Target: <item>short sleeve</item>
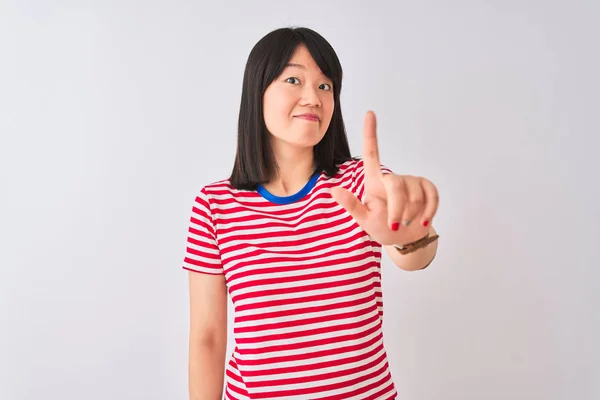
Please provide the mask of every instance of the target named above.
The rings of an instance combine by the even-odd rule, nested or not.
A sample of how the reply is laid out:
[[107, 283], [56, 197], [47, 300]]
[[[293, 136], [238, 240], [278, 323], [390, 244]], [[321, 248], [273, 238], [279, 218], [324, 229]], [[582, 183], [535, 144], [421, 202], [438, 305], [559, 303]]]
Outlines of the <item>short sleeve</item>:
[[185, 256], [183, 264], [183, 268], [191, 271], [209, 274], [223, 274], [223, 269], [216, 236], [216, 231], [208, 195], [205, 189], [202, 189], [199, 195], [195, 198], [189, 223], [187, 239], [187, 244]]
[[[364, 189], [364, 163], [363, 159], [359, 159], [356, 164], [352, 176], [352, 193], [356, 195], [361, 202], [363, 201]], [[393, 172], [390, 169], [383, 165], [381, 165], [381, 169], [384, 174]]]

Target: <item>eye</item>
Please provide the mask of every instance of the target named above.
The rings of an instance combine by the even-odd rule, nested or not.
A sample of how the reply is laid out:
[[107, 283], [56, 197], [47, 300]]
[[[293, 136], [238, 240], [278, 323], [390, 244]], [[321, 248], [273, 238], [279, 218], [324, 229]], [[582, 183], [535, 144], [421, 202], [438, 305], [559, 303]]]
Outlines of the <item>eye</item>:
[[326, 83], [321, 85], [320, 84], [320, 88], [324, 90], [328, 91], [332, 90], [332, 86], [330, 84]]
[[[300, 84], [300, 83], [299, 79], [294, 77], [291, 77], [286, 79], [286, 82], [291, 83], [296, 85]], [[295, 83], [296, 82], [298, 83]]]

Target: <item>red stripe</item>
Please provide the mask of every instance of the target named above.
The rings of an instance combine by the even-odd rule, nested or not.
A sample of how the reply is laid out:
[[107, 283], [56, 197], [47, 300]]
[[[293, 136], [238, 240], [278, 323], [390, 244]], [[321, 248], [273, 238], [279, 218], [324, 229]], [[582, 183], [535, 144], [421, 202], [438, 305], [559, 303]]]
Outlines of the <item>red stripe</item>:
[[[336, 400], [349, 398], [357, 396], [362, 394], [387, 383], [391, 381], [391, 375], [389, 372], [385, 377], [374, 383], [365, 386], [355, 390], [341, 394], [333, 396], [323, 397], [319, 400]], [[371, 395], [370, 395], [369, 399], [379, 399], [384, 394], [389, 392], [394, 389], [394, 383], [390, 383], [381, 390]], [[397, 393], [394, 392], [391, 396], [385, 399], [386, 400], [396, 399]]]
[[354, 311], [337, 314], [333, 314], [325, 316], [315, 317], [290, 321], [284, 321], [276, 323], [267, 324], [248, 327], [234, 327], [234, 334], [245, 333], [250, 333], [269, 330], [290, 328], [300, 326], [309, 326], [315, 324], [321, 324], [325, 322], [329, 322], [346, 319], [352, 319], [357, 318], [365, 314], [365, 310], [357, 310], [359, 311]]
[[[271, 341], [290, 339], [305, 338], [311, 336], [334, 332], [360, 328], [365, 326], [379, 319], [378, 315], [375, 315], [360, 321], [355, 321], [343, 324], [330, 326], [319, 328], [312, 328], [307, 330], [290, 332], [271, 335], [267, 335], [259, 337], [243, 338], [236, 338], [236, 343], [239, 345], [245, 344], [245, 345], [257, 343], [265, 343]], [[251, 350], [244, 350], [241, 346], [239, 350], [241, 354], [251, 353]]]
[[[261, 233], [256, 233], [248, 235], [238, 235], [235, 240], [243, 243], [227, 246], [225, 247], [221, 240], [219, 243], [223, 246], [222, 253], [230, 252], [247, 249], [248, 244], [252, 244], [252, 242], [258, 241], [261, 247], [266, 247], [270, 248], [283, 247], [300, 246], [309, 244], [333, 237], [331, 233], [327, 232], [318, 234], [314, 234], [324, 229], [318, 229], [314, 227], [304, 233], [312, 232], [313, 236], [311, 237], [293, 240], [289, 240], [283, 241], [279, 240], [273, 241], [262, 241], [259, 239], [272, 239], [276, 237], [271, 234]], [[354, 223], [343, 229], [337, 230], [336, 235], [340, 236], [345, 235], [357, 229], [358, 225]], [[342, 223], [346, 223], [351, 221], [353, 218], [349, 215], [343, 219]], [[325, 245], [325, 248], [332, 246], [331, 241]], [[232, 241], [230, 240], [224, 239], [226, 243]], [[308, 250], [301, 250], [302, 252], [306, 252]]]
[[[269, 364], [289, 362], [306, 361], [311, 359], [335, 355], [342, 355], [346, 353], [355, 353], [364, 349], [382, 340], [381, 334], [359, 345], [345, 346], [333, 349], [299, 355], [281, 357], [256, 360], [248, 360], [243, 362], [243, 366], [268, 366]], [[356, 362], [369, 357], [381, 351], [382, 346], [378, 346], [372, 350], [359, 356], [348, 357], [321, 363], [309, 364], [302, 366], [284, 367], [278, 368], [248, 371], [244, 373], [247, 376], [260, 376], [268, 374], [281, 374], [296, 371], [308, 371], [338, 365], [342, 365], [351, 362]], [[336, 344], [339, 343], [336, 339]]]
[[235, 309], [237, 313], [247, 310], [265, 308], [276, 307], [288, 304], [296, 304], [320, 301], [327, 299], [332, 300], [341, 297], [351, 296], [361, 294], [372, 288], [369, 286], [364, 286], [358, 288], [336, 292], [318, 295], [314, 295], [290, 299], [282, 299], [266, 301], [243, 305], [238, 305]]
[[[270, 358], [258, 359], [252, 359], [244, 360], [244, 365], [259, 365], [269, 363], [303, 360], [313, 358], [321, 357], [335, 354], [342, 349], [348, 350], [351, 346], [345, 345], [344, 347], [344, 342], [357, 341], [381, 329], [380, 324], [357, 333], [344, 335], [331, 338], [322, 339], [283, 345], [276, 345], [267, 347], [255, 348], [250, 348], [238, 351], [245, 356], [275, 352], [281, 352], [301, 349], [305, 349], [307, 352], [301, 355], [297, 355], [279, 356]], [[324, 350], [308, 353], [310, 347], [314, 347], [333, 344], [333, 343], [340, 345], [340, 348], [333, 347], [329, 350]], [[366, 322], [371, 323], [377, 318], [371, 318]], [[370, 343], [376, 339], [372, 339], [363, 343]], [[343, 329], [335, 329], [332, 331], [338, 331]], [[383, 337], [381, 333], [377, 338]], [[364, 324], [358, 327], [369, 325]]]
[[230, 386], [226, 386], [225, 392], [226, 398], [228, 400], [240, 400], [237, 397], [233, 396], [229, 390], [230, 388]]
[[[337, 250], [331, 251], [317, 256], [305, 254], [310, 251], [312, 253], [326, 250], [328, 246], [324, 245], [305, 250], [287, 251], [286, 254], [293, 254], [295, 257], [287, 256], [275, 256], [265, 257], [258, 261], [251, 262], [248, 258], [260, 255], [272, 255], [266, 250], [261, 250], [249, 252], [229, 259], [224, 258], [225, 262], [230, 263], [236, 262], [235, 266], [228, 267], [228, 273], [231, 279], [239, 277], [233, 273], [245, 267], [256, 267], [251, 271], [259, 271], [263, 268], [256, 268], [259, 262], [261, 266], [267, 264], [277, 264], [287, 262], [299, 262], [320, 260], [320, 263], [314, 263], [313, 266], [325, 266], [347, 262], [351, 259], [345, 257], [339, 258], [334, 256], [345, 255], [349, 253], [354, 253], [370, 246], [365, 243], [358, 243], [347, 247], [342, 246]], [[378, 253], [370, 250], [355, 256], [360, 258], [373, 257], [379, 259]], [[244, 271], [239, 274], [245, 274]]]
[[352, 300], [344, 301], [336, 303], [331, 303], [323, 305], [277, 311], [272, 312], [260, 313], [235, 318], [235, 323], [258, 321], [264, 319], [276, 318], [300, 315], [304, 314], [321, 312], [350, 307], [358, 306], [372, 301], [374, 297], [370, 296], [368, 297], [364, 297]]
[[[240, 290], [256, 286], [279, 285], [287, 283], [292, 283], [315, 279], [315, 274], [307, 270], [307, 274], [291, 276], [257, 279], [253, 281], [241, 282], [231, 286], [231, 289]], [[318, 278], [325, 278], [343, 276], [359, 273], [361, 272], [371, 274], [370, 268], [372, 264], [371, 262], [353, 267], [335, 270], [325, 272], [321, 272], [318, 274]], [[358, 261], [363, 257], [353, 257], [354, 261]], [[322, 266], [328, 266], [326, 264]]]
[[[323, 283], [315, 284], [298, 287], [294, 287], [273, 289], [245, 293], [237, 295], [232, 295], [232, 301], [235, 303], [247, 299], [278, 295], [313, 291], [316, 290], [328, 289], [332, 287], [332, 282], [325, 282]], [[370, 280], [372, 276], [365, 275], [360, 277], [342, 280], [335, 282], [335, 286], [339, 287], [361, 283]]]
[[295, 385], [300, 383], [304, 383], [308, 378], [313, 382], [338, 378], [356, 374], [367, 369], [372, 368], [385, 360], [385, 354], [379, 355], [379, 357], [365, 365], [361, 365], [350, 368], [338, 370], [337, 371], [308, 376], [300, 376], [293, 378], [276, 379], [263, 381], [250, 381], [246, 383], [248, 388], [263, 387], [268, 387], [273, 388], [279, 386]]
[[271, 392], [253, 393], [252, 398], [255, 399], [264, 399], [289, 396], [308, 395], [327, 391], [340, 389], [346, 387], [350, 387], [360, 383], [361, 382], [371, 379], [384, 372], [388, 367], [387, 363], [376, 371], [372, 372], [372, 373], [360, 376], [351, 380], [315, 387], [289, 390], [282, 390]]
[[223, 272], [217, 269], [215, 269], [213, 270], [215, 271], [210, 273], [202, 270], [197, 270], [193, 269], [183, 266], [182, 268], [188, 271], [199, 273], [200, 273], [211, 275], [220, 274]]
[[[244, 223], [244, 230], [252, 231], [258, 229], [296, 228], [307, 223], [323, 219], [332, 219], [345, 213], [344, 209], [338, 209], [336, 204], [318, 205], [319, 213], [301, 218], [294, 216], [287, 219], [279, 218], [265, 222], [265, 216], [256, 217], [245, 217], [229, 218], [225, 221], [221, 221], [219, 228], [219, 235], [225, 236], [233, 232], [239, 232], [240, 228], [240, 223]], [[245, 224], [249, 221], [260, 221], [260, 223], [252, 224]], [[335, 209], [330, 212], [324, 212], [325, 209]], [[293, 236], [294, 232], [290, 232], [289, 236]], [[286, 234], [286, 232], [279, 232], [282, 234]], [[225, 228], [225, 225], [230, 226]]]

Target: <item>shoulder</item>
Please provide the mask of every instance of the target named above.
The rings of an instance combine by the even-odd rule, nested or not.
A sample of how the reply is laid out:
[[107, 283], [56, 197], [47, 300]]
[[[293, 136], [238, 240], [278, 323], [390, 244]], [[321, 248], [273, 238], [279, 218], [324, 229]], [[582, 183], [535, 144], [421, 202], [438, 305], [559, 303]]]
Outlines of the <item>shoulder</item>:
[[[339, 174], [350, 174], [354, 177], [361, 177], [364, 173], [364, 158], [355, 158], [345, 162], [339, 165]], [[389, 173], [393, 173], [392, 170], [385, 165], [380, 163], [381, 170], [383, 174]]]
[[217, 181], [205, 185], [201, 187], [199, 196], [212, 206], [217, 206], [221, 204], [242, 200], [248, 197], [256, 196], [256, 192], [252, 191], [237, 189], [231, 185], [230, 179], [224, 179]]
[[208, 196], [213, 195], [225, 194], [226, 193], [231, 193], [236, 190], [232, 186], [229, 179], [220, 180], [203, 185], [200, 191], [204, 194]]
[[359, 171], [363, 168], [363, 160], [358, 158], [354, 158], [343, 163], [338, 165], [338, 175], [341, 177], [352, 175], [353, 176]]

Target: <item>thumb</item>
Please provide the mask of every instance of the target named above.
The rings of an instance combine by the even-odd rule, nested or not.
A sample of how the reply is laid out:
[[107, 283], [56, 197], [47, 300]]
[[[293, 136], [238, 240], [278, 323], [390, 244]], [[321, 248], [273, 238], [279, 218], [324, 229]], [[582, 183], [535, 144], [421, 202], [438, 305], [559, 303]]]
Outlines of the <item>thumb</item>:
[[345, 188], [337, 187], [332, 187], [330, 190], [333, 199], [345, 209], [346, 209], [359, 225], [361, 225], [366, 221], [367, 217], [367, 208], [360, 201], [357, 197]]

